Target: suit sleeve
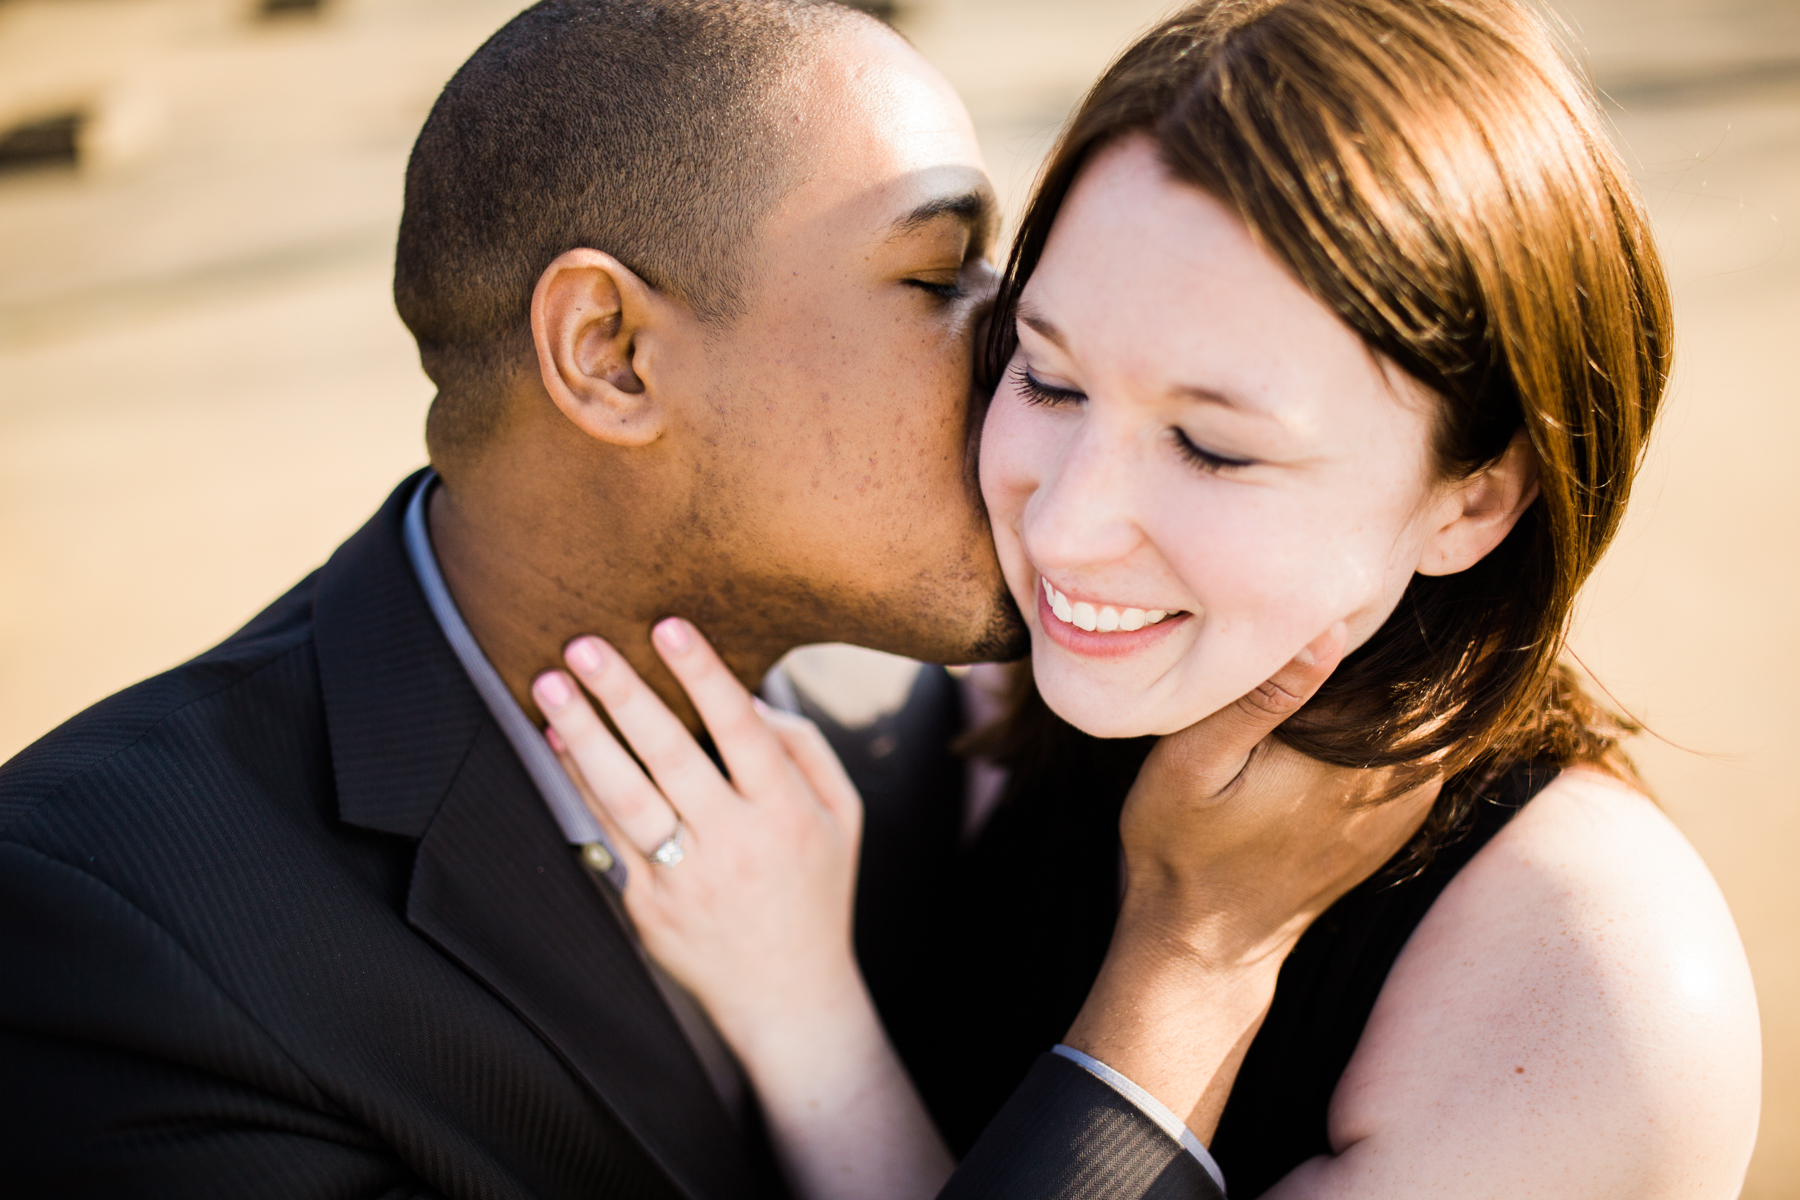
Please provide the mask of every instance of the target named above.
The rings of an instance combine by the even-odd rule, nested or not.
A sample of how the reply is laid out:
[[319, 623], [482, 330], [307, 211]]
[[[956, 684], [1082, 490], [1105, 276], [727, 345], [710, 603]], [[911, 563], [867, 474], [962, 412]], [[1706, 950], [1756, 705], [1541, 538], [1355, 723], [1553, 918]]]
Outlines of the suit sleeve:
[[408, 1198], [430, 1196], [370, 1131], [343, 1117], [259, 1027], [220, 990], [168, 932], [94, 876], [24, 846], [0, 843], [0, 1153], [8, 1197], [262, 1197], [268, 1200], [321, 1200], [325, 1197]]
[[1045, 1053], [977, 1142], [940, 1195], [939, 1200], [1224, 1200], [1224, 1191], [1193, 1154], [1157, 1120], [1089, 1070], [1063, 1055]]

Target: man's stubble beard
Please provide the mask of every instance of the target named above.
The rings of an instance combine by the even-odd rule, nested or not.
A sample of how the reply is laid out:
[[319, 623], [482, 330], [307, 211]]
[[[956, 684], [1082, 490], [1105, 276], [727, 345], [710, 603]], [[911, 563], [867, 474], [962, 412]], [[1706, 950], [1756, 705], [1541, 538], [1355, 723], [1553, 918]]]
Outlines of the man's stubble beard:
[[1013, 662], [1024, 658], [1030, 651], [1030, 635], [1028, 627], [1010, 591], [1003, 583], [993, 604], [986, 627], [964, 660], [970, 663], [999, 662]]
[[[754, 674], [797, 646], [824, 643], [845, 643], [928, 662], [951, 664], [1015, 661], [1029, 652], [1029, 632], [1011, 593], [1002, 582], [996, 591], [972, 606], [966, 593], [958, 596], [933, 587], [928, 598], [912, 590], [905, 603], [886, 603], [793, 577], [777, 581], [739, 581], [721, 588], [715, 578], [705, 587], [674, 588], [667, 594], [664, 615], [678, 615], [693, 621], [739, 674]], [[959, 614], [962, 620], [932, 619], [931, 613]]]
[[[903, 596], [879, 599], [834, 582], [757, 569], [696, 571], [679, 585], [667, 576], [666, 613], [691, 619], [739, 673], [755, 673], [751, 664], [771, 664], [796, 646], [824, 643], [846, 643], [927, 662], [957, 664], [1018, 661], [1030, 652], [1030, 631], [1000, 569], [978, 477], [981, 433], [989, 396], [984, 390], [971, 389], [960, 486], [977, 530], [967, 530], [947, 549], [939, 569], [915, 578]], [[735, 523], [727, 513], [708, 511], [697, 505], [673, 528], [683, 530], [730, 529]], [[992, 574], [994, 589], [981, 598], [971, 598], [971, 581]], [[671, 544], [663, 562], [681, 561], [680, 547]], [[949, 614], [949, 619], [935, 619], [925, 614]]]

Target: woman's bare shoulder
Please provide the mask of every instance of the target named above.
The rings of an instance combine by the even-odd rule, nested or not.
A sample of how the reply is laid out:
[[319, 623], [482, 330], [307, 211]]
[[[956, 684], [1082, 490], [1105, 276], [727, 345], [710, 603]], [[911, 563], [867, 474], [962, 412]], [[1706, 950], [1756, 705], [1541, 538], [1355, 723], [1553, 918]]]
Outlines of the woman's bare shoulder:
[[[1634, 789], [1592, 771], [1572, 769], [1539, 794], [1458, 874], [1421, 923], [1394, 966], [1331, 1107], [1331, 1136], [1338, 1157], [1309, 1164], [1318, 1184], [1292, 1195], [1360, 1195], [1381, 1176], [1388, 1194], [1451, 1194], [1730, 1197], [1737, 1193], [1754, 1139], [1760, 1088], [1760, 1043], [1755, 1000], [1740, 939], [1719, 889], [1698, 855], [1661, 811]], [[1322, 1186], [1332, 1176], [1363, 1181], [1349, 1190]]]

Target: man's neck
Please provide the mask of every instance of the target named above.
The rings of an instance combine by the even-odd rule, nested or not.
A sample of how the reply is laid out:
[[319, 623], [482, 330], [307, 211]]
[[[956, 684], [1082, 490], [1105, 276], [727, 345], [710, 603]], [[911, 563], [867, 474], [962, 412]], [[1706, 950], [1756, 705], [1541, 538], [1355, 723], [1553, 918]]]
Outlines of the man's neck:
[[[700, 724], [691, 703], [652, 648], [649, 633], [652, 622], [669, 614], [641, 602], [643, 575], [632, 569], [630, 554], [593, 554], [570, 550], [566, 543], [547, 544], [544, 530], [556, 523], [538, 521], [534, 530], [513, 529], [506, 517], [460, 505], [447, 488], [441, 485], [433, 490], [427, 514], [433, 549], [451, 595], [481, 649], [525, 713], [543, 723], [529, 690], [532, 680], [545, 670], [563, 666], [562, 650], [572, 638], [589, 633], [602, 638], [617, 649], [691, 730]], [[734, 654], [730, 664], [741, 680], [758, 681], [782, 652], [772, 648], [764, 653]], [[606, 561], [621, 578], [608, 581], [593, 578], [593, 562]]]

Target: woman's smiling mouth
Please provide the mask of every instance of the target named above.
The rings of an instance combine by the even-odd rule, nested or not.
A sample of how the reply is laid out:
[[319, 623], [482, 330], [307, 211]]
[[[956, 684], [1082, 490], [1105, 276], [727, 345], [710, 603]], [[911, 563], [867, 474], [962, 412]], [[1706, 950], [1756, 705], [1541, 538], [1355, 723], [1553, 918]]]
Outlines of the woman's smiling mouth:
[[1166, 634], [1168, 630], [1193, 615], [1187, 611], [1152, 609], [1084, 600], [1072, 600], [1041, 574], [1037, 606], [1041, 625], [1046, 635], [1059, 645], [1075, 653], [1093, 657], [1111, 657], [1132, 653]]
[[1040, 579], [1053, 616], [1084, 631], [1108, 633], [1116, 631], [1133, 632], [1145, 627], [1157, 624], [1169, 617], [1182, 614], [1159, 609], [1147, 610], [1135, 607], [1095, 604], [1085, 600], [1072, 602], [1044, 576]]

